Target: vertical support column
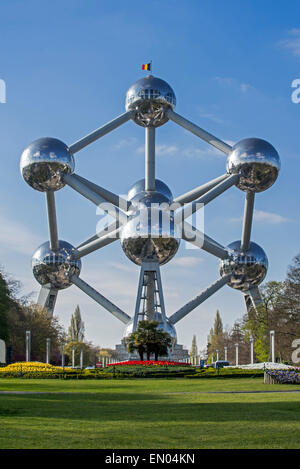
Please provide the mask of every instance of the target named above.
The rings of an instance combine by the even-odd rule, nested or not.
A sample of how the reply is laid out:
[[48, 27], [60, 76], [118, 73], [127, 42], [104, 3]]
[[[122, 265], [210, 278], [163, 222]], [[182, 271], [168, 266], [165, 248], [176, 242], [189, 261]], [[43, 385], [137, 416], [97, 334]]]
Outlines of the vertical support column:
[[147, 320], [155, 320], [154, 314], [155, 310], [155, 272], [151, 271], [149, 271], [145, 274], [147, 283], [146, 290], [146, 306], [145, 313]]
[[227, 353], [228, 349], [226, 345], [224, 348], [224, 360], [227, 361], [228, 361], [227, 358]]
[[31, 344], [31, 331], [26, 331], [26, 362], [30, 362], [30, 358]]
[[250, 336], [250, 363], [253, 364], [254, 362], [254, 340], [252, 336]]
[[220, 360], [219, 359], [219, 351], [220, 350], [216, 349], [216, 361]]
[[51, 342], [50, 338], [47, 338], [46, 341], [46, 363], [49, 364], [50, 362], [50, 346]]
[[271, 353], [271, 362], [274, 363], [275, 361], [275, 332], [276, 331], [272, 330], [270, 332], [270, 337]]
[[239, 345], [237, 342], [235, 345], [235, 352], [236, 362], [236, 366], [238, 366], [239, 362], [239, 353], [238, 355], [239, 349]]
[[249, 249], [251, 233], [253, 216], [254, 207], [254, 203], [255, 193], [250, 191], [246, 191], [245, 203], [244, 214], [242, 234], [241, 243], [241, 248], [242, 252], [246, 252]]
[[145, 191], [155, 191], [155, 127], [146, 127], [145, 130]]
[[46, 194], [47, 213], [48, 215], [49, 236], [50, 240], [50, 249], [56, 252], [59, 248], [59, 246], [57, 224], [56, 210], [55, 201], [54, 191], [47, 191]]
[[[143, 319], [156, 320], [156, 314], [160, 308], [165, 332], [167, 329], [167, 321], [166, 317], [163, 293], [159, 264], [156, 260], [149, 260], [145, 259], [142, 263], [139, 280], [139, 283], [133, 325], [133, 331], [135, 331], [139, 320], [139, 315]], [[144, 309], [141, 308], [142, 302], [144, 302]], [[156, 294], [158, 294], [158, 298], [156, 298]]]

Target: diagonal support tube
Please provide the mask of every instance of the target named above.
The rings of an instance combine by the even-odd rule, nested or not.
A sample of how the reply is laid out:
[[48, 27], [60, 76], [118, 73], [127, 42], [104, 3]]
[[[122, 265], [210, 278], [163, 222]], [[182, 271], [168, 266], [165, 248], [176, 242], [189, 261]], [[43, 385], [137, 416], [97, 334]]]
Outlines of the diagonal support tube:
[[191, 202], [196, 199], [200, 197], [212, 189], [220, 183], [229, 177], [229, 173], [227, 173], [220, 176], [184, 194], [175, 198], [172, 202], [182, 204]]
[[126, 325], [131, 319], [129, 315], [128, 315], [119, 308], [98, 292], [80, 278], [74, 275], [70, 277], [72, 283], [89, 296], [118, 319]]
[[49, 284], [48, 284], [41, 287], [37, 302], [37, 304], [38, 304], [47, 310], [50, 316], [53, 316], [53, 314], [57, 297], [58, 293], [58, 290], [54, 288]]
[[57, 224], [56, 210], [55, 201], [54, 191], [48, 191], [44, 194], [46, 194], [46, 201], [47, 209], [48, 221], [49, 233], [50, 245], [50, 249], [54, 251], [58, 251], [59, 247]]
[[241, 244], [241, 250], [244, 252], [248, 250], [249, 249], [251, 233], [253, 217], [254, 207], [255, 193], [253, 192], [247, 191], [246, 193], [245, 202], [244, 213], [242, 233]]
[[200, 248], [221, 259], [228, 259], [229, 255], [228, 251], [222, 246], [211, 238], [206, 235], [193, 227], [189, 223], [185, 222], [181, 226], [181, 231], [182, 231], [181, 235], [184, 240]]
[[182, 207], [177, 210], [174, 215], [174, 219], [175, 223], [181, 222], [184, 219], [188, 218], [194, 213], [205, 205], [206, 205], [227, 190], [235, 184], [239, 180], [240, 176], [236, 174], [230, 175], [224, 180], [214, 187], [201, 197], [194, 201], [189, 204]]
[[169, 322], [174, 325], [182, 319], [211, 296], [215, 293], [227, 283], [230, 277], [230, 274], [219, 279], [209, 287], [181, 308], [176, 312], [169, 318]]
[[118, 228], [118, 229], [100, 238], [94, 240], [80, 247], [77, 247], [72, 256], [73, 259], [79, 259], [87, 255], [92, 252], [96, 251], [105, 246], [110, 244], [118, 239], [119, 239], [119, 235], [121, 228]]
[[110, 224], [110, 225], [100, 231], [81, 243], [81, 244], [77, 246], [77, 249], [87, 245], [88, 244], [105, 236], [106, 236], [114, 231], [119, 228], [120, 224], [119, 225], [118, 221], [114, 221], [114, 222]]
[[77, 179], [83, 183], [96, 193], [102, 197], [108, 202], [109, 202], [125, 211], [129, 210], [131, 203], [124, 199], [118, 195], [113, 193], [98, 185], [78, 175], [76, 175]]
[[221, 151], [227, 154], [231, 152], [232, 148], [231, 146], [209, 133], [178, 114], [170, 109], [167, 113], [167, 117], [171, 120], [184, 128], [189, 131], [216, 148]]
[[92, 143], [108, 133], [112, 131], [120, 126], [130, 120], [133, 114], [132, 110], [122, 114], [113, 120], [109, 122], [103, 126], [95, 130], [86, 136], [69, 146], [69, 151], [73, 154], [79, 151], [88, 145]]
[[145, 191], [155, 191], [155, 127], [146, 127], [145, 130]]
[[103, 210], [104, 210], [113, 217], [117, 219], [122, 224], [127, 222], [127, 215], [121, 210], [117, 207], [108, 202], [101, 196], [94, 191], [87, 185], [80, 180], [79, 179], [76, 174], [69, 174], [64, 176], [64, 180], [66, 184], [73, 188], [73, 189], [98, 206], [102, 206]]
[[251, 288], [246, 292], [244, 293], [244, 297], [247, 311], [250, 312], [252, 308], [257, 308], [262, 302], [262, 298], [258, 287], [256, 286]]

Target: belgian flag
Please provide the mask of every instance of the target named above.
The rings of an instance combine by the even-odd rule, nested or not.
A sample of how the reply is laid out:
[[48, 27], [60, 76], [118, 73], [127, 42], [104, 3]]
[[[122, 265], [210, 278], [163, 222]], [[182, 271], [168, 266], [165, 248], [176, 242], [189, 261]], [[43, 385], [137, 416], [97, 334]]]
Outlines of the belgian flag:
[[151, 71], [151, 61], [150, 63], [144, 64], [142, 64], [142, 70], [146, 70]]

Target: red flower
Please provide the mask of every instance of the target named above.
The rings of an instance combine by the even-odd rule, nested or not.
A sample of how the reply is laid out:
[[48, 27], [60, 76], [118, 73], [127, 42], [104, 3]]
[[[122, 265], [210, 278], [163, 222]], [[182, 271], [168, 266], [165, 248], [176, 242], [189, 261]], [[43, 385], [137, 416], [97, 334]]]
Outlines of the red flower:
[[130, 360], [132, 361], [128, 361], [113, 363], [107, 365], [110, 366], [130, 365], [138, 365], [147, 366], [151, 365], [166, 366], [164, 365], [173, 366], [189, 366], [190, 364], [185, 362], [165, 361], [156, 361], [152, 360], [148, 361], [147, 360], [143, 361], [137, 360]]

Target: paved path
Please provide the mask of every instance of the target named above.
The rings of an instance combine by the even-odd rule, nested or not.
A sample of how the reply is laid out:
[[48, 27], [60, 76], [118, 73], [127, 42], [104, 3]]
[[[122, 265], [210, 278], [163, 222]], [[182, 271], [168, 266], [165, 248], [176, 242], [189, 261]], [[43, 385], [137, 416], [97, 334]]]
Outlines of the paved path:
[[[175, 395], [180, 394], [178, 395], [203, 394], [253, 394], [276, 393], [300, 393], [300, 389], [298, 390], [275, 390], [243, 391], [205, 391], [177, 392], [173, 392], [161, 393], [168, 395]], [[53, 391], [0, 391], [0, 396], [1, 394], [10, 395], [42, 395], [46, 394], [61, 395], [75, 395], [79, 394], [92, 395], [100, 394], [93, 392], [71, 392], [65, 391], [67, 392]]]

